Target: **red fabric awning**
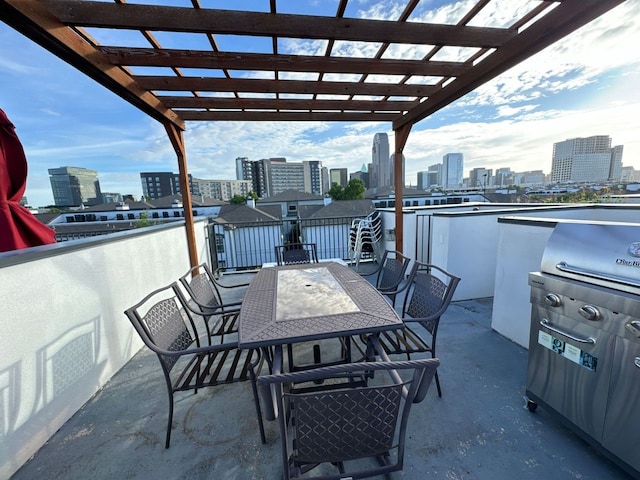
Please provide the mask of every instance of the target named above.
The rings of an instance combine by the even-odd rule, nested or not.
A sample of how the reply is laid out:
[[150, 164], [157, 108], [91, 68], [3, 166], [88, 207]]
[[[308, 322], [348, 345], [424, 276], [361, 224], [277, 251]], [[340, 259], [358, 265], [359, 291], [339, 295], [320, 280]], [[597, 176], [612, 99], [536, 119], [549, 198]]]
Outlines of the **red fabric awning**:
[[15, 132], [15, 128], [1, 108], [0, 111], [0, 252], [9, 251], [47, 244], [55, 243], [55, 231], [41, 223], [29, 210], [19, 204], [26, 188], [27, 172], [27, 161], [22, 145]]

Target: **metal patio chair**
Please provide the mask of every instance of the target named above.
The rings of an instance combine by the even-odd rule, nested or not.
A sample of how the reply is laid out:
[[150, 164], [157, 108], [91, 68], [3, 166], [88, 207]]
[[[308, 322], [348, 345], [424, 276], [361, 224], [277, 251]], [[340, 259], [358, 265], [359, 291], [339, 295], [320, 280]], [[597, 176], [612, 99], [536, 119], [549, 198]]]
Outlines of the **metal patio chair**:
[[275, 250], [276, 262], [278, 266], [287, 265], [313, 263], [318, 263], [317, 248], [315, 243], [291, 243], [284, 245], [279, 245], [275, 246]]
[[408, 268], [412, 260], [397, 251], [385, 250], [378, 266], [374, 271], [368, 273], [360, 272], [363, 277], [372, 277], [374, 284], [379, 291], [390, 298], [394, 306], [397, 294], [403, 291], [408, 284], [406, 281]]
[[[218, 280], [205, 262], [192, 268], [179, 279], [190, 298], [188, 304], [193, 312], [204, 317], [210, 335], [220, 335], [223, 340], [225, 334], [237, 333], [238, 323], [238, 317], [241, 301], [237, 301], [225, 303], [222, 292], [226, 289], [228, 293], [225, 297], [230, 297], [232, 289], [237, 289], [238, 294], [234, 291], [234, 297], [243, 296], [249, 284], [245, 283], [234, 285], [226, 285]], [[211, 318], [216, 319], [217, 323], [211, 326]]]
[[[284, 480], [295, 479], [318, 467], [318, 477], [303, 477], [329, 479], [364, 478], [402, 470], [409, 414], [412, 404], [421, 402], [425, 396], [439, 364], [439, 359], [421, 359], [412, 361], [356, 363], [325, 367], [305, 371], [259, 376], [258, 383], [266, 393], [270, 387], [275, 399], [275, 415], [279, 423]], [[295, 389], [300, 383], [321, 381], [338, 377], [369, 375], [372, 371], [377, 373], [368, 386], [344, 384], [317, 387], [310, 391]], [[377, 461], [365, 460], [374, 457]]]
[[256, 376], [260, 371], [264, 360], [259, 349], [238, 349], [237, 338], [233, 339], [228, 335], [223, 340], [222, 335], [205, 333], [193, 313], [187, 306], [187, 302], [177, 283], [175, 282], [168, 286], [157, 289], [150, 293], [138, 303], [124, 312], [147, 347], [155, 352], [160, 362], [167, 386], [169, 401], [169, 412], [166, 436], [165, 448], [169, 448], [171, 436], [175, 393], [181, 391], [194, 390], [195, 394], [201, 388], [250, 380], [252, 387], [259, 428], [262, 442], [266, 443], [262, 418], [256, 384]]
[[[402, 317], [406, 328], [382, 333], [377, 339], [387, 355], [402, 354], [411, 359], [413, 354], [428, 353], [432, 358], [436, 358], [436, 346], [437, 334], [441, 316], [449, 306], [460, 278], [434, 265], [416, 262], [410, 275], [408, 288], [402, 305]], [[436, 371], [435, 377], [438, 395], [442, 396], [439, 378]], [[426, 331], [430, 338], [426, 339], [422, 331]]]

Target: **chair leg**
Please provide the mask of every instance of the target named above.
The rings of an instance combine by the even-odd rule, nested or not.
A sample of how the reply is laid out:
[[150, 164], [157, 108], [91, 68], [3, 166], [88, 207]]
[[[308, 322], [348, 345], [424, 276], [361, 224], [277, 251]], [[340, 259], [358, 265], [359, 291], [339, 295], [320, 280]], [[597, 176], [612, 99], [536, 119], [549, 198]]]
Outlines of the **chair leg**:
[[287, 344], [287, 353], [288, 359], [289, 371], [292, 372], [295, 370], [293, 358], [293, 344]]
[[258, 421], [261, 440], [262, 444], [266, 444], [266, 437], [264, 427], [262, 414], [259, 399], [256, 376], [253, 365], [250, 365], [249, 370], [251, 384], [254, 398], [254, 402], [256, 410]]
[[169, 411], [167, 429], [165, 445], [165, 448], [168, 449], [170, 445], [171, 434], [172, 426], [173, 412], [174, 408], [173, 395], [174, 394], [170, 393], [169, 398]]
[[351, 337], [344, 337], [341, 339], [342, 347], [342, 357], [345, 361], [347, 363], [352, 363], [351, 344]]
[[436, 370], [435, 375], [435, 379], [438, 395], [440, 397], [442, 397], [442, 394], [439, 380], [438, 373]]

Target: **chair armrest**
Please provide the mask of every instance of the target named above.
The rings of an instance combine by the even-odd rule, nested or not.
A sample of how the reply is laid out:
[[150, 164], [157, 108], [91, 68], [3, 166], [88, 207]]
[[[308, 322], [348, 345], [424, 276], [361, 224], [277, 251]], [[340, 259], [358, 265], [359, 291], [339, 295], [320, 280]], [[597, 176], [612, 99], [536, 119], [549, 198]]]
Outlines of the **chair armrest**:
[[[226, 314], [235, 313], [239, 312], [242, 302], [237, 302], [225, 304], [221, 304], [214, 307], [207, 306], [202, 304], [195, 299], [191, 297], [184, 305], [192, 312], [198, 315], [205, 315]], [[195, 309], [191, 303], [192, 302], [196, 304], [199, 309]], [[205, 310], [209, 310], [213, 313], [206, 313]]]
[[395, 289], [386, 289], [381, 287], [377, 289], [382, 293], [386, 295], [394, 295], [400, 293], [406, 289], [412, 283], [407, 279], [403, 279], [396, 287]]
[[374, 271], [366, 273], [362, 272], [357, 272], [360, 276], [365, 277], [376, 275], [381, 271], [384, 266], [383, 262], [382, 264], [381, 262], [376, 269]]
[[[434, 368], [430, 371], [425, 371], [423, 375], [418, 379], [419, 383], [416, 387], [417, 390], [412, 403], [420, 403], [425, 397], [435, 373], [435, 371], [440, 364], [440, 360], [436, 358], [433, 359], [427, 359], [426, 361], [433, 364]], [[377, 336], [371, 336], [369, 340], [372, 344], [380, 356], [383, 362], [387, 363], [391, 361], [383, 348], [380, 344]], [[394, 382], [399, 383], [403, 383], [403, 381], [397, 372], [397, 370], [389, 370], [388, 372], [391, 376]], [[403, 386], [403, 395], [405, 398], [408, 393], [406, 386]]]
[[233, 285], [226, 285], [220, 282], [216, 279], [216, 285], [222, 288], [230, 289], [243, 287], [247, 287], [251, 284], [249, 283], [245, 283]]
[[179, 357], [187, 355], [207, 354], [227, 350], [234, 348], [237, 348], [237, 341], [222, 343], [218, 343], [201, 347], [190, 347], [186, 349], [173, 351], [166, 350], [159, 347], [150, 339], [146, 333], [140, 330], [136, 329], [143, 339], [144, 342], [148, 348], [159, 355], [171, 357]]

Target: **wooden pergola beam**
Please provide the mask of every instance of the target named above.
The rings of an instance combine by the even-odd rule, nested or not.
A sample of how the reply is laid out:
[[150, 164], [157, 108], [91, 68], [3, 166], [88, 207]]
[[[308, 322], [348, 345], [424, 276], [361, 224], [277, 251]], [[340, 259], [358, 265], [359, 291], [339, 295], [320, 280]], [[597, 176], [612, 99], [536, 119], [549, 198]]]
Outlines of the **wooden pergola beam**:
[[197, 9], [185, 7], [167, 7], [155, 5], [121, 4], [90, 1], [66, 0], [42, 0], [49, 10], [65, 24], [74, 26], [145, 30], [276, 37], [290, 38], [325, 39], [362, 42], [441, 45], [484, 48], [496, 48], [517, 34], [513, 30], [501, 28], [458, 26], [454, 25], [347, 18], [209, 9]]
[[267, 121], [271, 122], [282, 121], [300, 121], [304, 122], [311, 121], [347, 121], [356, 122], [361, 121], [376, 122], [391, 122], [397, 117], [398, 113], [377, 113], [355, 112], [331, 112], [271, 111], [200, 111], [178, 110], [182, 118], [187, 121]]
[[284, 80], [250, 79], [243, 78], [237, 79], [197, 77], [149, 76], [135, 76], [134, 78], [137, 84], [148, 90], [163, 91], [192, 91], [233, 92], [287, 94], [306, 94], [384, 96], [407, 97], [418, 97], [429, 96], [441, 89], [432, 85], [407, 84], [366, 83], [301, 80]]
[[469, 64], [461, 62], [361, 58], [248, 53], [242, 52], [222, 52], [169, 49], [163, 49], [102, 46], [97, 49], [114, 65], [156, 67], [172, 67], [250, 71], [267, 71], [325, 73], [363, 74], [423, 76], [457, 76], [472, 68]]
[[179, 96], [157, 96], [163, 103], [172, 109], [186, 109], [190, 108], [201, 109], [273, 109], [278, 110], [327, 111], [331, 110], [340, 111], [363, 111], [400, 112], [408, 110], [416, 105], [416, 101], [388, 101], [366, 100], [319, 100], [309, 99], [253, 98], [192, 97]]

